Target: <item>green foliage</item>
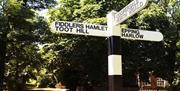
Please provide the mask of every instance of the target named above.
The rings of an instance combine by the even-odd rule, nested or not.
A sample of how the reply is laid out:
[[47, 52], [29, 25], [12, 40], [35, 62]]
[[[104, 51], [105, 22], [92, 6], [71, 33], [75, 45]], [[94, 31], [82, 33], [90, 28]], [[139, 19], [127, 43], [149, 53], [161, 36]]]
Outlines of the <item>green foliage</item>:
[[81, 6], [85, 6], [87, 4], [96, 4], [96, 0], [80, 0], [80, 4]]
[[[89, 18], [97, 18], [99, 14], [98, 10], [100, 9], [100, 5], [96, 4], [90, 5], [91, 4], [86, 4], [86, 5], [82, 7], [78, 10], [74, 11], [75, 18], [76, 16], [78, 18], [78, 17], [82, 20], [81, 21], [84, 20], [88, 19]], [[80, 20], [78, 19], [79, 22]]]
[[[171, 83], [173, 81], [174, 75], [173, 71], [174, 69], [175, 58], [174, 53], [176, 54], [176, 51], [169, 51], [172, 47], [174, 50], [174, 46], [170, 43], [168, 43], [177, 39], [175, 35], [177, 34], [175, 29], [175, 25], [171, 23], [171, 21], [167, 14], [168, 11], [165, 10], [168, 6], [165, 8], [166, 5], [164, 3], [158, 4], [151, 2], [146, 9], [143, 10], [134, 17], [130, 19], [129, 24], [129, 28], [137, 28], [154, 31], [158, 30], [162, 32], [164, 35], [164, 42], [156, 43], [151, 42], [127, 41], [123, 41], [123, 56], [124, 64], [123, 69], [124, 67], [124, 73], [127, 78], [125, 82], [128, 86], [128, 83], [133, 83], [130, 85], [134, 85], [136, 84], [131, 81], [136, 80], [134, 78], [136, 73], [140, 73], [140, 76], [142, 80], [148, 81], [148, 73], [154, 71], [156, 75], [163, 78], [167, 80]], [[69, 7], [69, 3], [73, 2], [73, 1], [69, 1], [67, 7], [66, 4], [65, 4], [52, 12], [55, 12], [59, 16], [62, 14], [58, 11], [63, 11], [59, 10], [65, 8], [70, 10], [72, 15], [68, 14], [63, 17], [63, 16], [56, 19], [52, 19], [56, 17], [51, 14], [51, 9], [50, 12], [50, 21], [56, 20], [75, 21], [92, 23], [101, 24], [105, 24], [106, 22], [105, 15], [106, 17], [107, 12], [113, 9], [117, 10], [118, 11], [129, 2], [127, 1], [115, 1], [117, 0], [109, 1], [100, 1], [94, 2], [86, 0], [80, 2], [80, 7], [75, 7], [78, 3]], [[78, 55], [79, 54], [82, 55], [86, 54], [91, 55], [87, 50], [83, 50], [84, 47], [80, 47], [78, 51], [75, 56], [73, 52], [77, 52], [75, 48], [79, 48], [75, 45], [81, 46], [82, 44], [92, 44], [88, 42], [86, 42], [83, 40], [88, 41], [92, 39], [88, 37], [88, 39], [85, 38], [74, 36], [72, 36], [60, 35], [67, 39], [73, 41], [73, 43], [66, 42], [68, 45], [73, 45], [69, 52], [68, 52], [61, 54], [61, 56], [66, 58], [62, 60], [68, 60], [68, 67], [73, 67], [74, 69], [76, 68], [71, 65], [75, 64], [77, 67], [77, 65], [81, 65], [83, 67], [83, 65], [80, 60], [81, 60], [85, 59], [87, 63], [92, 65], [86, 58], [86, 56], [84, 56], [79, 57]], [[92, 76], [90, 76], [86, 78], [92, 81], [93, 81], [91, 77]], [[85, 73], [78, 73], [80, 72], [84, 72], [84, 70], [81, 70], [76, 73], [83, 74]], [[104, 68], [102, 69], [108, 69], [104, 66], [108, 64], [104, 63], [103, 62]], [[96, 39], [92, 38], [93, 42], [96, 44]], [[88, 75], [90, 75], [94, 72], [91, 72], [88, 68], [86, 69], [92, 73], [88, 73]], [[87, 56], [90, 60], [94, 56]], [[73, 60], [77, 59], [76, 64]], [[71, 18], [63, 18], [70, 16], [71, 16]], [[164, 8], [161, 4], [165, 5]], [[158, 52], [153, 50], [159, 50]], [[91, 52], [94, 48], [93, 47], [92, 50], [90, 49]], [[81, 78], [76, 78], [79, 79], [83, 79]], [[79, 69], [83, 69], [83, 68], [79, 68]], [[63, 76], [61, 77], [65, 79]], [[64, 73], [60, 74], [63, 75]], [[106, 54], [101, 54], [104, 55]], [[87, 67], [89, 66], [84, 66]], [[130, 79], [132, 80], [127, 80]]]
[[[1, 77], [0, 84], [0, 90], [4, 89], [3, 88], [2, 83], [6, 83], [6, 88], [11, 91], [22, 91], [26, 83], [34, 83], [34, 80], [37, 80], [36, 84], [32, 84], [35, 86], [38, 86], [38, 82], [40, 83], [41, 80], [45, 74], [46, 73], [41, 73], [41, 69], [46, 68], [42, 66], [45, 63], [44, 60], [38, 52], [39, 49], [37, 45], [39, 43], [41, 43], [47, 40], [47, 35], [51, 33], [46, 31], [50, 28], [48, 28], [48, 24], [40, 17], [37, 16], [37, 13], [34, 12], [36, 11], [27, 5], [24, 5], [24, 3], [27, 3], [31, 1], [21, 0], [2, 0], [0, 8], [1, 9], [1, 13], [0, 20], [2, 21], [0, 24], [1, 25], [0, 32], [0, 42], [1, 46], [0, 51], [0, 63], [1, 61], [0, 70], [0, 79]], [[40, 73], [36, 72], [40, 70]]]
[[179, 24], [180, 20], [180, 8], [179, 8], [176, 13], [176, 22], [178, 22]]
[[164, 12], [162, 8], [160, 8], [157, 4], [153, 3], [146, 9], [142, 10], [139, 14], [140, 14], [137, 19], [137, 20], [139, 24], [138, 24], [140, 28], [155, 30], [156, 29], [163, 29], [168, 28], [166, 27], [170, 25], [168, 19], [167, 15], [166, 17], [166, 12]]
[[[69, 20], [67, 19], [71, 20], [73, 18], [69, 16], [73, 14], [72, 13], [69, 9], [65, 8], [63, 8], [58, 11], [51, 10], [53, 11], [51, 11], [52, 17], [51, 15], [50, 20], [54, 21], [57, 20], [62, 19]], [[60, 15], [58, 14], [61, 13]]]
[[84, 22], [97, 24], [106, 24], [107, 20], [106, 17], [101, 17], [103, 18], [93, 18], [85, 20]]
[[[107, 21], [106, 16], [107, 13], [112, 10], [120, 10], [132, 0], [58, 0], [58, 4], [53, 0], [1, 0], [0, 3], [0, 25], [0, 43], [1, 46], [0, 51], [0, 78], [2, 78], [4, 73], [6, 86], [9, 89], [15, 91], [20, 91], [21, 87], [54, 87], [56, 83], [61, 82], [65, 84], [70, 89], [74, 90], [76, 86], [105, 86], [107, 81], [107, 38], [98, 38], [94, 37], [60, 34], [52, 34], [49, 28], [49, 25], [43, 17], [39, 17], [35, 10], [39, 9], [48, 8], [49, 23], [60, 20], [63, 21], [73, 21], [85, 23], [101, 24], [105, 25]], [[175, 0], [160, 0], [151, 2], [146, 8], [126, 22], [123, 26], [131, 28], [136, 28], [154, 31], [158, 30], [164, 34], [164, 41], [158, 43], [154, 42], [122, 40], [123, 62], [123, 73], [126, 86], [135, 86], [135, 74], [139, 73], [141, 80], [148, 81], [148, 72], [153, 72], [158, 76], [163, 78], [176, 85], [179, 83], [180, 61], [180, 43], [179, 38], [180, 30], [180, 14], [179, 1]], [[2, 87], [2, 79], [0, 81]], [[55, 5], [58, 6], [51, 7]]]

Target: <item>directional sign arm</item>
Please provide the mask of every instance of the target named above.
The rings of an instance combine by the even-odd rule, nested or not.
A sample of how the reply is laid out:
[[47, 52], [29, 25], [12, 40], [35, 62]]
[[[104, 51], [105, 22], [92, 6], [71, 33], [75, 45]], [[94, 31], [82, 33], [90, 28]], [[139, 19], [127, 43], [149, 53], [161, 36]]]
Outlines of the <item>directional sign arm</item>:
[[122, 23], [124, 21], [136, 13], [141, 10], [147, 5], [148, 1], [149, 0], [134, 0], [130, 3], [116, 14], [115, 17], [115, 25]]
[[127, 39], [138, 40], [153, 41], [162, 41], [163, 40], [163, 36], [162, 33], [154, 31], [142, 30], [135, 29], [131, 29], [127, 28], [128, 29], [123, 28], [122, 30], [121, 28], [121, 38]]

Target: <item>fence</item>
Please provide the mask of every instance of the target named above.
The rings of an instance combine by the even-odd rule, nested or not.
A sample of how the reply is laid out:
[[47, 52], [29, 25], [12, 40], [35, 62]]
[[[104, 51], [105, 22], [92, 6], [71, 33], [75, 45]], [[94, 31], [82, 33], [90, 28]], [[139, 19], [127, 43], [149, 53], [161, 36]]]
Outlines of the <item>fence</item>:
[[[153, 89], [141, 89], [137, 88], [133, 87], [135, 88], [131, 87], [126, 87], [122, 90], [125, 91], [180, 91], [180, 88], [167, 88]], [[92, 91], [108, 91], [108, 89], [104, 87], [97, 87], [92, 89], [94, 90]], [[82, 90], [80, 91], [84, 91], [86, 90]], [[77, 89], [77, 91], [78, 91], [78, 90]]]
[[52, 88], [36, 88], [32, 89], [27, 89], [23, 91], [68, 91], [68, 89], [64, 89]]
[[168, 88], [154, 89], [142, 89], [127, 87], [129, 88], [124, 88], [124, 91], [180, 91], [180, 88]]
[[[148, 88], [144, 89], [140, 89], [136, 87], [124, 87], [122, 91], [180, 91], [180, 89], [174, 88], [167, 88], [153, 89], [146, 89]], [[93, 90], [91, 91], [108, 91], [108, 88], [106, 87], [93, 87]], [[76, 91], [87, 91], [84, 89], [76, 89]]]

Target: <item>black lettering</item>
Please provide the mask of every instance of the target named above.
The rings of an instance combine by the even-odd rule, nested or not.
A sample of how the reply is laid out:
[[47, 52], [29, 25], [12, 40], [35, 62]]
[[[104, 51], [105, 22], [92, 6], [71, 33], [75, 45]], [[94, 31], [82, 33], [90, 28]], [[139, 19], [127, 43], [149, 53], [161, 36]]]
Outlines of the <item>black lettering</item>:
[[69, 28], [65, 27], [67, 28], [64, 28], [64, 31], [67, 32], [69, 31]]
[[84, 28], [83, 24], [81, 24], [75, 23], [75, 28]]
[[96, 29], [96, 27], [92, 25], [86, 25], [86, 29]]
[[135, 38], [134, 34], [131, 34], [130, 32], [129, 37], [134, 38]]
[[88, 29], [91, 27], [89, 25], [85, 25], [85, 28]]
[[105, 28], [105, 31], [107, 31], [107, 27], [103, 27]]
[[77, 27], [76, 31], [77, 33], [81, 33], [82, 29], [78, 29]]
[[75, 28], [74, 25], [74, 23], [70, 23], [69, 27], [74, 28]]
[[79, 28], [84, 28], [84, 24], [79, 24]]
[[140, 36], [140, 33], [138, 29], [136, 34], [139, 34]]
[[139, 38], [139, 34], [137, 34], [136, 33], [135, 38]]
[[101, 25], [100, 30], [104, 31], [108, 31], [106, 29], [106, 27], [102, 26]]
[[86, 28], [85, 33], [88, 34], [90, 33], [88, 32]]
[[86, 32], [88, 31], [81, 28], [79, 29], [77, 29], [76, 32], [79, 33], [88, 34], [90, 33]]
[[59, 22], [55, 22], [55, 26], [56, 28], [59, 27]]
[[65, 26], [65, 23], [63, 22], [59, 22], [59, 26]]
[[59, 31], [63, 31], [65, 29], [63, 27], [59, 27]]
[[[99, 26], [94, 25], [93, 29], [95, 29], [100, 30]], [[92, 24], [92, 26], [93, 26], [93, 25]]]
[[92, 26], [91, 24], [89, 29], [93, 29], [94, 28], [93, 25]]
[[131, 31], [127, 29], [125, 29], [125, 32], [130, 33]]
[[126, 38], [127, 37], [130, 37], [128, 33], [125, 33]]
[[126, 37], [126, 33], [122, 33], [122, 37]]
[[70, 27], [70, 23], [65, 23], [65, 26], [66, 28]]
[[74, 28], [69, 28], [69, 31], [72, 32], [72, 29]]
[[122, 29], [122, 33], [125, 33], [125, 31], [126, 30]]
[[72, 29], [74, 28], [70, 28], [64, 27], [66, 28], [62, 27], [56, 27], [56, 31], [63, 31], [68, 32], [72, 32]]
[[140, 38], [143, 39], [144, 35], [140, 35]]
[[135, 30], [131, 30], [131, 34], [132, 33], [138, 34], [139, 31]]
[[59, 29], [59, 27], [55, 27], [56, 29], [57, 32]]

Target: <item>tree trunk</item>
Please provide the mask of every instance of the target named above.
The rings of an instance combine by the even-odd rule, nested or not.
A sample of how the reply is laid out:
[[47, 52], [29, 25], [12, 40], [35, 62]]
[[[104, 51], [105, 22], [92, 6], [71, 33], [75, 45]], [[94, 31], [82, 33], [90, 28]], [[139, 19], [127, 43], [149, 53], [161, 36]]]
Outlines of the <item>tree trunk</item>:
[[6, 54], [6, 34], [2, 35], [0, 35], [0, 91], [3, 91], [3, 87], [4, 77], [5, 66]]

